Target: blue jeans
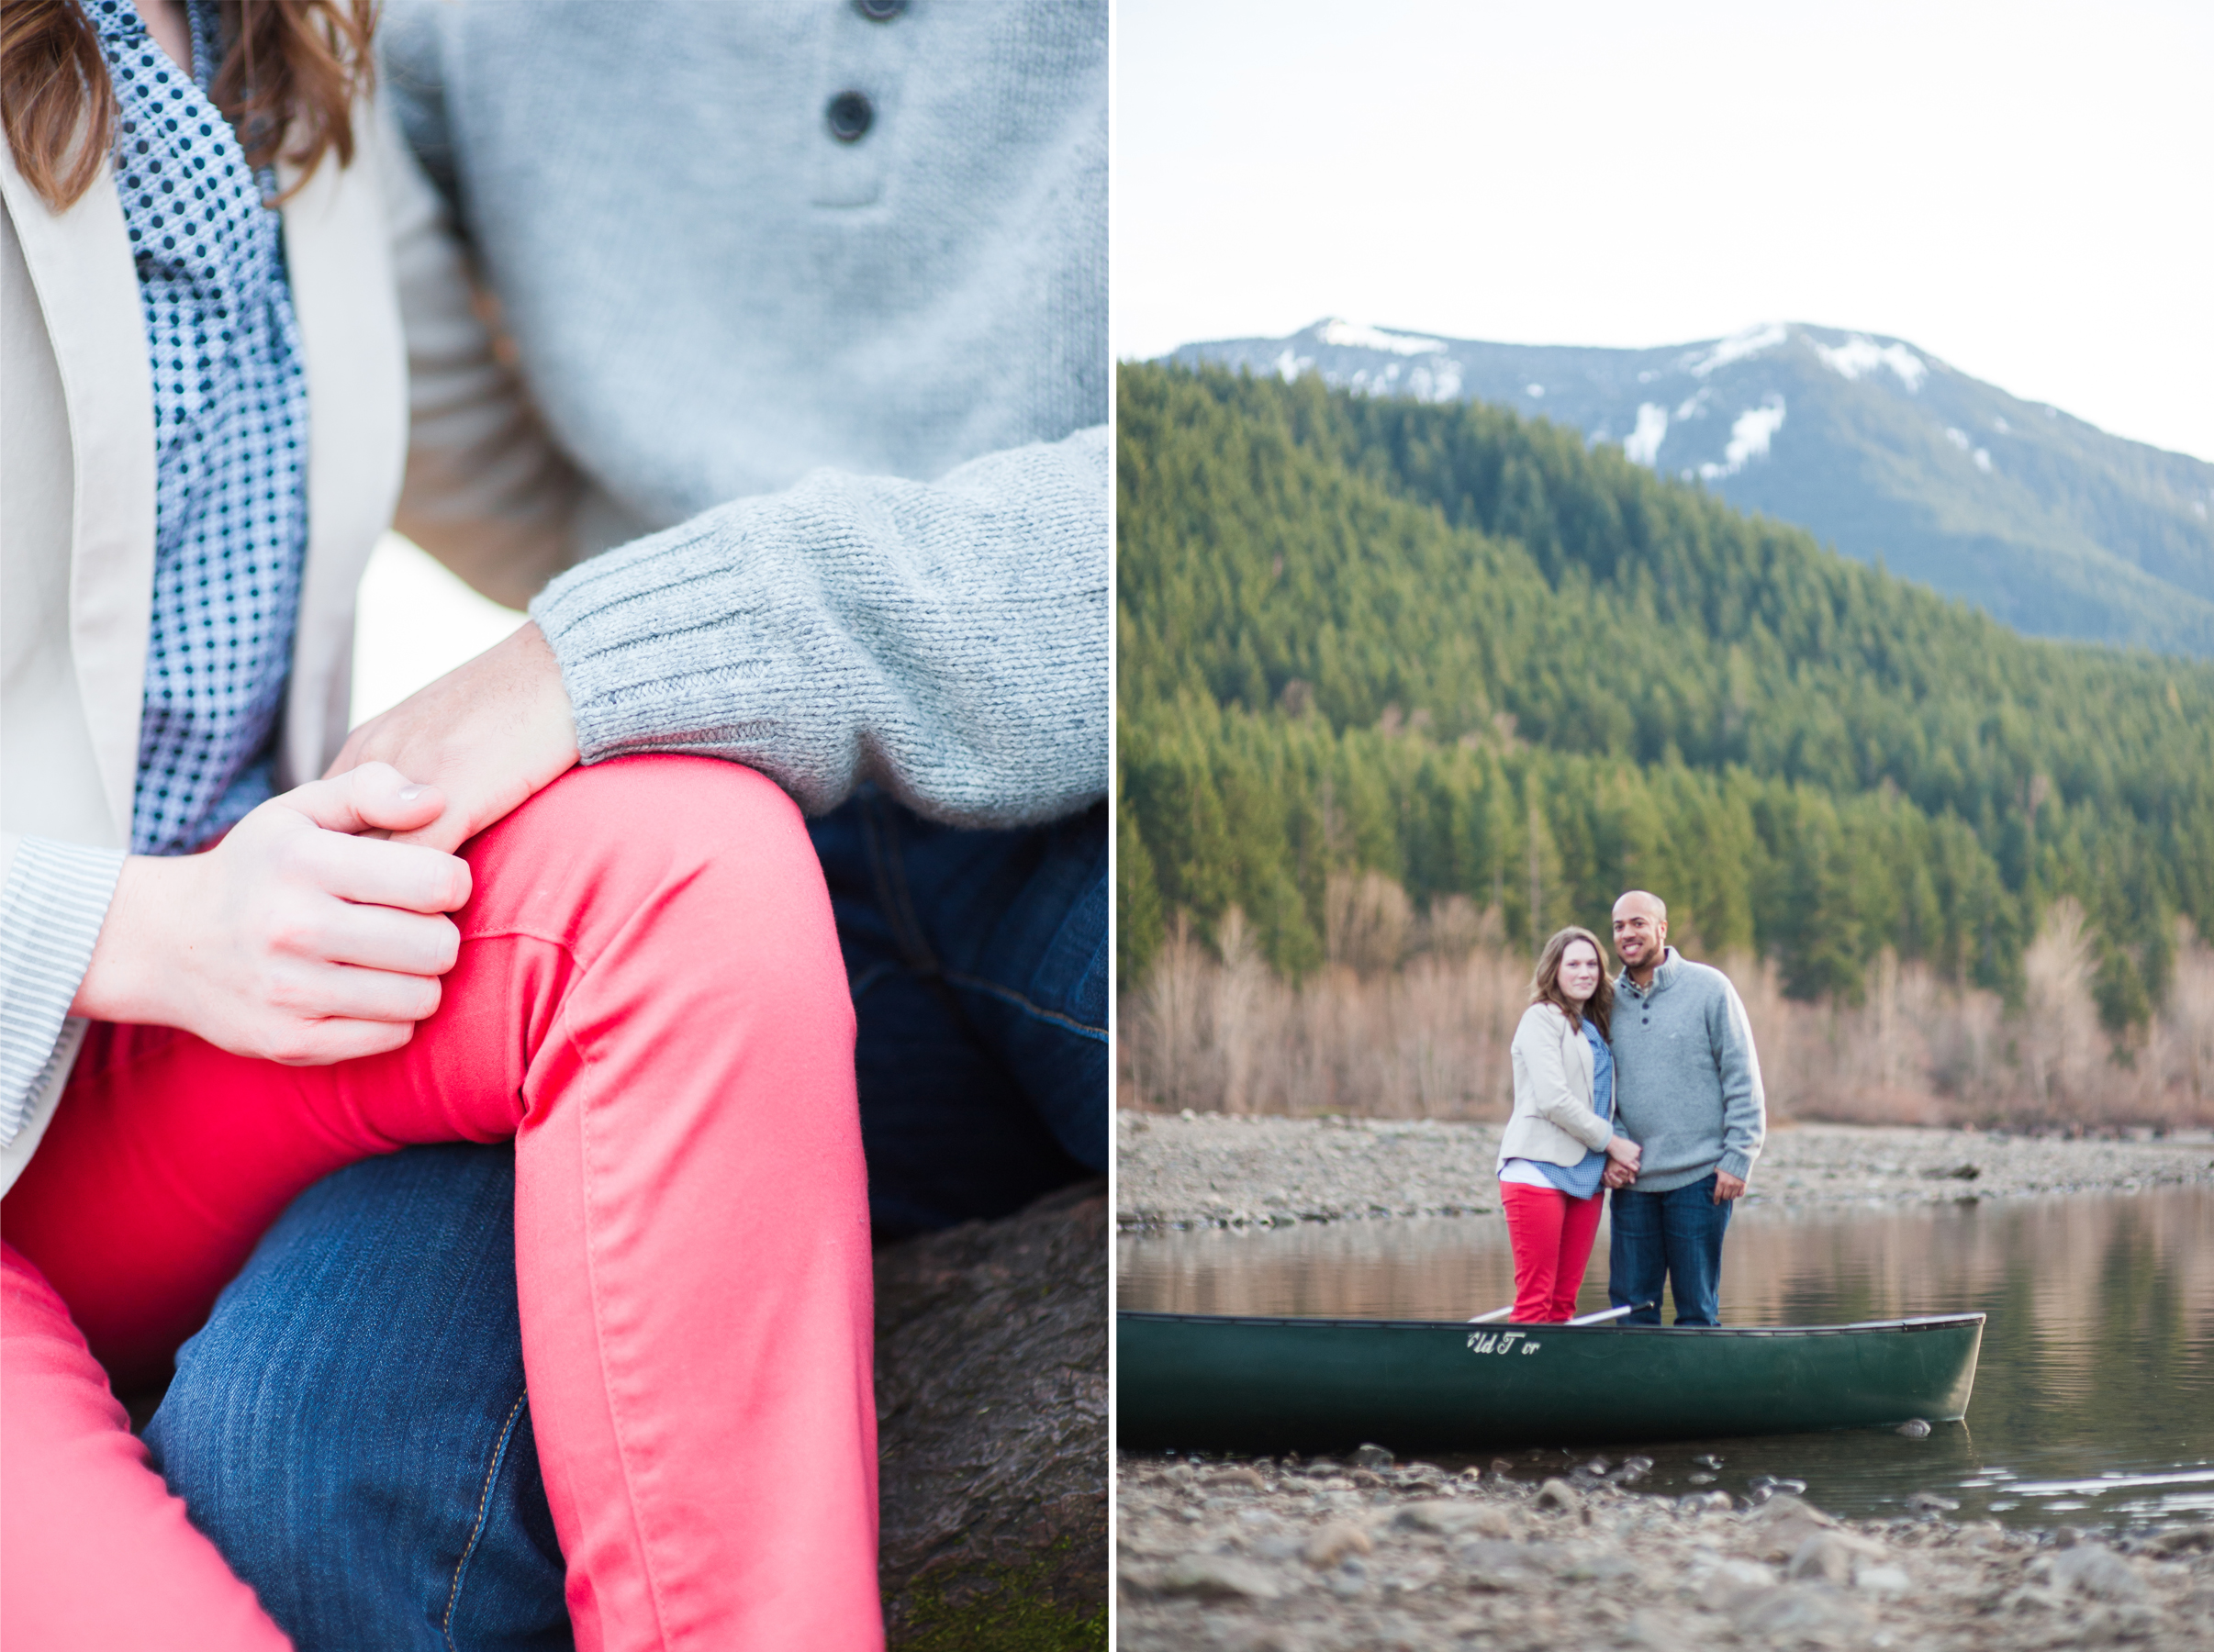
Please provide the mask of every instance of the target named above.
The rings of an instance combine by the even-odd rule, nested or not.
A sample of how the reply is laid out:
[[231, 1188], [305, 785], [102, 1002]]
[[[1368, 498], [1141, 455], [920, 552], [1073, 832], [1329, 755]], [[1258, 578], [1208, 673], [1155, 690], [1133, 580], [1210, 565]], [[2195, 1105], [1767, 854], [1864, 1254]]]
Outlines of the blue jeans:
[[463, 1144], [415, 1148], [342, 1169], [300, 1196], [264, 1238], [201, 1333], [179, 1350], [176, 1377], [145, 1434], [157, 1468], [299, 1647], [472, 1648], [537, 1652], [572, 1646], [561, 1557], [539, 1471], [524, 1384], [514, 1272], [512, 1149]]
[[1658, 1324], [1664, 1278], [1674, 1296], [1677, 1325], [1717, 1325], [1721, 1252], [1734, 1201], [1714, 1202], [1716, 1178], [1711, 1174], [1699, 1181], [1659, 1194], [1621, 1188], [1612, 1193], [1609, 1297], [1613, 1307], [1649, 1304], [1625, 1317], [1629, 1324]]
[[873, 1223], [881, 1238], [1010, 1214], [1052, 1189], [1107, 1167], [1109, 1151], [1107, 1010], [1109, 888], [1105, 805], [1046, 828], [986, 833], [932, 825], [870, 787], [810, 828], [830, 889], [857, 1017], [856, 1071]]
[[[177, 1374], [146, 1436], [171, 1487], [303, 1652], [359, 1648], [488, 1652], [569, 1646], [561, 1561], [542, 1492], [524, 1390], [513, 1267], [511, 1150], [462, 1145], [411, 1149], [340, 1171], [295, 1202], [179, 1356]], [[873, 1221], [885, 1237], [1004, 1214], [1106, 1166], [1108, 1150], [1106, 809], [1025, 832], [968, 832], [935, 826], [867, 789], [811, 828], [836, 914], [857, 1016], [856, 1063]]]

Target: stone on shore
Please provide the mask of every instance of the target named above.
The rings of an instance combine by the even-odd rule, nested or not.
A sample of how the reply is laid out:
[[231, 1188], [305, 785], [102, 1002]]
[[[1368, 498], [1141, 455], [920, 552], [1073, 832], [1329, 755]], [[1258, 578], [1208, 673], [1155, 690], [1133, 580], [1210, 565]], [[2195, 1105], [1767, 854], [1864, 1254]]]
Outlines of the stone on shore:
[[1162, 1593], [1211, 1599], [1241, 1598], [1258, 1601], [1274, 1601], [1283, 1591], [1269, 1572], [1258, 1566], [1223, 1556], [1193, 1556], [1179, 1560], [1166, 1571], [1159, 1585]]
[[2061, 1553], [2053, 1562], [2052, 1576], [2055, 1585], [2102, 1601], [2139, 1601], [2148, 1594], [2145, 1582], [2124, 1558], [2101, 1544], [2082, 1544]]
[[1536, 1502], [1538, 1508], [1569, 1513], [1576, 1512], [1582, 1507], [1582, 1499], [1577, 1490], [1563, 1479], [1553, 1478], [1544, 1481], [1538, 1492]]
[[1337, 1521], [1321, 1529], [1306, 1544], [1303, 1554], [1306, 1564], [1319, 1570], [1335, 1567], [1352, 1556], [1373, 1552], [1373, 1541], [1364, 1525], [1351, 1521]]
[[1455, 1499], [1427, 1499], [1408, 1504], [1399, 1512], [1392, 1524], [1397, 1527], [1419, 1529], [1448, 1536], [1470, 1535], [1502, 1540], [1514, 1535], [1513, 1524], [1506, 1511], [1494, 1504]]
[[1776, 1587], [1782, 1579], [1774, 1568], [1762, 1563], [1741, 1558], [1726, 1558], [1716, 1564], [1697, 1587], [1695, 1600], [1706, 1611], [1728, 1613], [1745, 1599]]

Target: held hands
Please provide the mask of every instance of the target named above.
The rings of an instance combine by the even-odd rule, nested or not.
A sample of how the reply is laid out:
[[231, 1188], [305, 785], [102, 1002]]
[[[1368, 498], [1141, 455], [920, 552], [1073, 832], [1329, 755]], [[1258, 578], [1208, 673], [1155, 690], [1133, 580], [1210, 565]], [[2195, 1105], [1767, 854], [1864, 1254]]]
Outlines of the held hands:
[[576, 724], [558, 662], [535, 622], [528, 622], [507, 639], [353, 731], [330, 773], [333, 776], [369, 762], [384, 762], [444, 793], [444, 808], [435, 818], [394, 837], [451, 854], [471, 836], [502, 818], [578, 761]]
[[442, 793], [378, 762], [296, 788], [254, 809], [210, 852], [173, 858], [129, 857], [72, 1011], [97, 1019], [183, 1028], [230, 1052], [296, 1066], [324, 1065], [398, 1048], [440, 1004], [440, 977], [457, 959], [460, 932], [444, 914], [464, 906], [471, 890], [470, 868], [452, 854], [363, 834], [420, 832], [450, 807]]
[[1602, 1181], [1607, 1188], [1622, 1188], [1630, 1185], [1636, 1178], [1641, 1158], [1641, 1146], [1623, 1136], [1615, 1135], [1607, 1143], [1605, 1152], [1609, 1161], [1603, 1173]]

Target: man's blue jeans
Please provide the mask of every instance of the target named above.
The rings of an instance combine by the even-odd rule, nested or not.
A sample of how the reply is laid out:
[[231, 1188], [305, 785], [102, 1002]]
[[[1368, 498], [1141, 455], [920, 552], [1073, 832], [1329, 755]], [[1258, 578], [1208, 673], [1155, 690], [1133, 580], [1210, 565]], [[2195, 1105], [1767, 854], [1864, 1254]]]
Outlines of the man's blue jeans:
[[1673, 1293], [1677, 1325], [1717, 1325], [1722, 1245], [1735, 1201], [1714, 1202], [1716, 1178], [1712, 1174], [1698, 1181], [1659, 1194], [1621, 1188], [1612, 1193], [1609, 1297], [1614, 1307], [1650, 1304], [1626, 1316], [1624, 1323], [1660, 1324], [1660, 1304], [1664, 1278]]
[[[511, 1150], [460, 1145], [412, 1149], [342, 1170], [303, 1196], [271, 1232], [192, 1342], [146, 1438], [171, 1486], [303, 1652], [360, 1648], [509, 1652], [570, 1646], [562, 1573], [531, 1433], [514, 1295]], [[1107, 857], [1104, 806], [1047, 828], [1000, 832], [953, 832], [867, 790], [811, 828], [835, 910], [857, 1015], [857, 1073], [874, 1222], [887, 1237], [1007, 1213], [1107, 1164]]]

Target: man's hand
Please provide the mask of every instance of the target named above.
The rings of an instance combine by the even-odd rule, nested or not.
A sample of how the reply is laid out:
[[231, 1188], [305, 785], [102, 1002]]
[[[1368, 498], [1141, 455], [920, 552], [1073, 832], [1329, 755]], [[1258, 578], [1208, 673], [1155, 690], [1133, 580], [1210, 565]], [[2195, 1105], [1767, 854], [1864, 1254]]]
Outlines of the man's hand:
[[1717, 1170], [1713, 1202], [1717, 1205], [1735, 1200], [1743, 1194], [1747, 1185], [1744, 1179]]
[[452, 853], [473, 835], [499, 820], [579, 760], [573, 712], [556, 658], [534, 622], [528, 622], [504, 641], [353, 731], [330, 773], [334, 776], [372, 760], [386, 763], [444, 793], [445, 809], [432, 822], [395, 835], [397, 840]]
[[324, 1065], [400, 1047], [440, 1003], [442, 976], [458, 956], [459, 931], [444, 914], [465, 905], [471, 887], [470, 868], [453, 854], [360, 834], [417, 831], [439, 818], [447, 802], [435, 788], [412, 785], [388, 765], [375, 764], [274, 798], [247, 815], [214, 849], [193, 856], [128, 858], [72, 1012], [103, 1020], [182, 1028], [233, 1053], [298, 1066]]
[[1603, 1171], [1602, 1183], [1606, 1188], [1618, 1189], [1631, 1186], [1636, 1178], [1636, 1171], [1616, 1161], [1610, 1161]]

